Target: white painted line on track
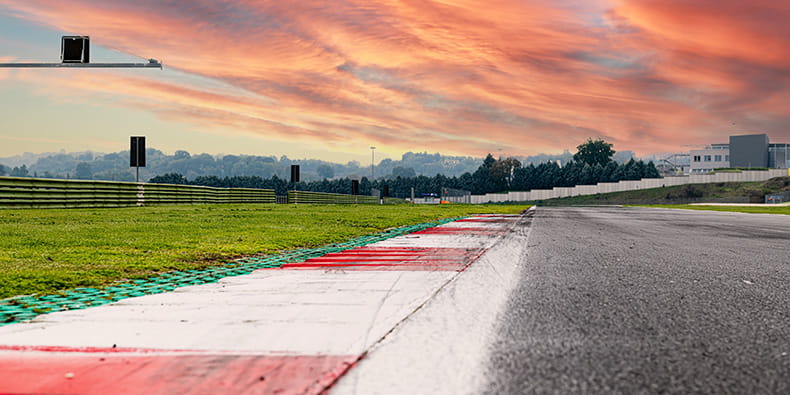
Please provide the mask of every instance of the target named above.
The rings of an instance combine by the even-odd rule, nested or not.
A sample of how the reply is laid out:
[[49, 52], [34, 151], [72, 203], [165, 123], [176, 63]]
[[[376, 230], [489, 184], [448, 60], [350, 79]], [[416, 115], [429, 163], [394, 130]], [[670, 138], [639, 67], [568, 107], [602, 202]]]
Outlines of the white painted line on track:
[[484, 372], [488, 347], [504, 311], [510, 292], [516, 284], [521, 269], [519, 265], [527, 251], [527, 241], [531, 227], [525, 229], [517, 225], [515, 229], [495, 244], [478, 260], [443, 288], [418, 311], [408, 318], [368, 352], [364, 358], [332, 387], [331, 394], [454, 394], [477, 393], [485, 383]]

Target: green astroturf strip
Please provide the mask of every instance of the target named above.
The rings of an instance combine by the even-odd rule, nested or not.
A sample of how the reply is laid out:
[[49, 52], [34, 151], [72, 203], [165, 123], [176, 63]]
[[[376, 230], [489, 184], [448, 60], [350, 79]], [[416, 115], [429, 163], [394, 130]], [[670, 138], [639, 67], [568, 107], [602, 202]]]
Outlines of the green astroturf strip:
[[297, 249], [276, 255], [250, 257], [238, 259], [224, 265], [201, 269], [168, 272], [147, 278], [100, 288], [76, 288], [60, 294], [28, 296], [23, 296], [0, 300], [0, 326], [32, 319], [41, 314], [60, 311], [82, 309], [106, 304], [127, 298], [154, 294], [171, 291], [180, 287], [212, 283], [226, 277], [245, 275], [262, 268], [277, 268], [286, 263], [300, 262], [329, 253], [346, 250], [451, 222], [458, 218], [451, 218], [392, 229], [387, 231], [355, 238], [346, 242], [331, 244], [316, 248]]

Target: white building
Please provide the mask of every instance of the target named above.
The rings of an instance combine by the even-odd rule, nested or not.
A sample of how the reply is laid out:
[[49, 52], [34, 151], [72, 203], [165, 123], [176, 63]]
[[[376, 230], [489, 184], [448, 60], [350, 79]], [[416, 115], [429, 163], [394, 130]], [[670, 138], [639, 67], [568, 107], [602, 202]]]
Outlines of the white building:
[[729, 144], [712, 144], [700, 149], [692, 150], [689, 152], [690, 160], [690, 166], [689, 171], [691, 174], [698, 173], [705, 173], [710, 172], [717, 168], [726, 168], [730, 167], [730, 149]]

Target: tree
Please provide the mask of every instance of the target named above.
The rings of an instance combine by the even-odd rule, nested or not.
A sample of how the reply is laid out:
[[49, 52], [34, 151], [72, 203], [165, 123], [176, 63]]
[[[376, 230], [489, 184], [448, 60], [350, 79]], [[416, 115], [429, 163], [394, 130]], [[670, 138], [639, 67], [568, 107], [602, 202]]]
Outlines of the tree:
[[643, 178], [661, 178], [660, 174], [651, 160], [645, 167], [645, 171], [643, 175]]
[[491, 179], [503, 189], [510, 189], [512, 183], [514, 171], [521, 167], [521, 163], [516, 159], [511, 157], [509, 158], [496, 160], [489, 168]]
[[592, 166], [585, 164], [581, 171], [578, 184], [583, 185], [594, 185], [600, 182], [602, 173], [604, 169], [599, 165]]
[[623, 178], [620, 180], [638, 180], [642, 178], [642, 171], [640, 167], [640, 162], [635, 161], [632, 157], [623, 167]]
[[0, 165], [0, 176], [5, 176], [8, 172], [8, 168], [5, 166], [1, 164]]
[[10, 175], [10, 176], [15, 177], [29, 177], [29, 172], [26, 166], [24, 164], [20, 167], [15, 167], [11, 170]]
[[616, 173], [619, 167], [619, 166], [616, 162], [612, 161], [607, 164], [603, 169], [598, 182], [616, 182], [620, 180], [616, 178]]
[[131, 171], [127, 169], [119, 169], [115, 168], [107, 171], [94, 173], [93, 179], [99, 180], [120, 181], [135, 181], [135, 174]]
[[183, 175], [176, 173], [167, 173], [162, 175], [156, 176], [150, 179], [148, 183], [172, 184], [185, 185], [189, 183], [187, 179]]
[[393, 168], [392, 173], [392, 177], [398, 178], [396, 177], [409, 178], [416, 177], [416, 173], [414, 169], [410, 167], [405, 167], [397, 166]]
[[78, 179], [91, 180], [93, 177], [93, 173], [90, 164], [86, 162], [80, 162], [76, 167], [75, 174], [75, 178]]
[[536, 176], [535, 189], [551, 189], [557, 186], [558, 182], [561, 178], [560, 178], [562, 170], [556, 162], [548, 161], [550, 162], [543, 163], [536, 167]]
[[601, 139], [592, 140], [592, 138], [588, 138], [586, 142], [578, 146], [577, 145], [578, 152], [573, 156], [574, 161], [592, 166], [598, 164], [602, 166], [606, 166], [611, 161], [611, 157], [617, 152], [612, 149], [612, 144], [607, 143]]
[[482, 167], [489, 169], [491, 168], [496, 161], [492, 155], [492, 154], [489, 153], [486, 157], [483, 162]]
[[514, 170], [513, 179], [511, 186], [511, 189], [516, 190], [526, 191], [530, 190], [534, 188], [534, 178], [536, 173], [534, 164], [530, 163], [530, 164], [524, 167], [518, 168]]
[[316, 171], [318, 176], [323, 179], [328, 179], [334, 177], [334, 171], [331, 166], [324, 164], [322, 164], [317, 167]]
[[573, 161], [571, 161], [562, 166], [558, 162], [558, 170], [556, 175], [553, 179], [553, 183], [552, 187], [570, 187], [577, 184], [579, 181], [581, 171], [585, 164]]

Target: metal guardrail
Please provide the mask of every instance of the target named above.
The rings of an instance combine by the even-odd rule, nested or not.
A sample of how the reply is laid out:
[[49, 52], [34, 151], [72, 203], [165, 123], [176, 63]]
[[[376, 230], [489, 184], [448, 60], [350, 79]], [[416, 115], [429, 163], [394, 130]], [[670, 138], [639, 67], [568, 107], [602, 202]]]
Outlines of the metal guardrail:
[[[375, 204], [380, 204], [379, 198], [374, 196], [353, 195], [329, 193], [302, 191], [288, 191], [288, 197], [287, 202], [290, 204]], [[405, 203], [406, 200], [394, 198], [383, 198], [383, 204], [392, 204]]]
[[384, 197], [383, 200], [383, 204], [404, 204], [408, 203], [408, 201], [404, 199], [389, 197]]
[[275, 191], [266, 189], [220, 188], [180, 185], [101, 181], [44, 179], [32, 178], [0, 177], [0, 208], [55, 208], [122, 207], [171, 204], [245, 203], [275, 203]]

